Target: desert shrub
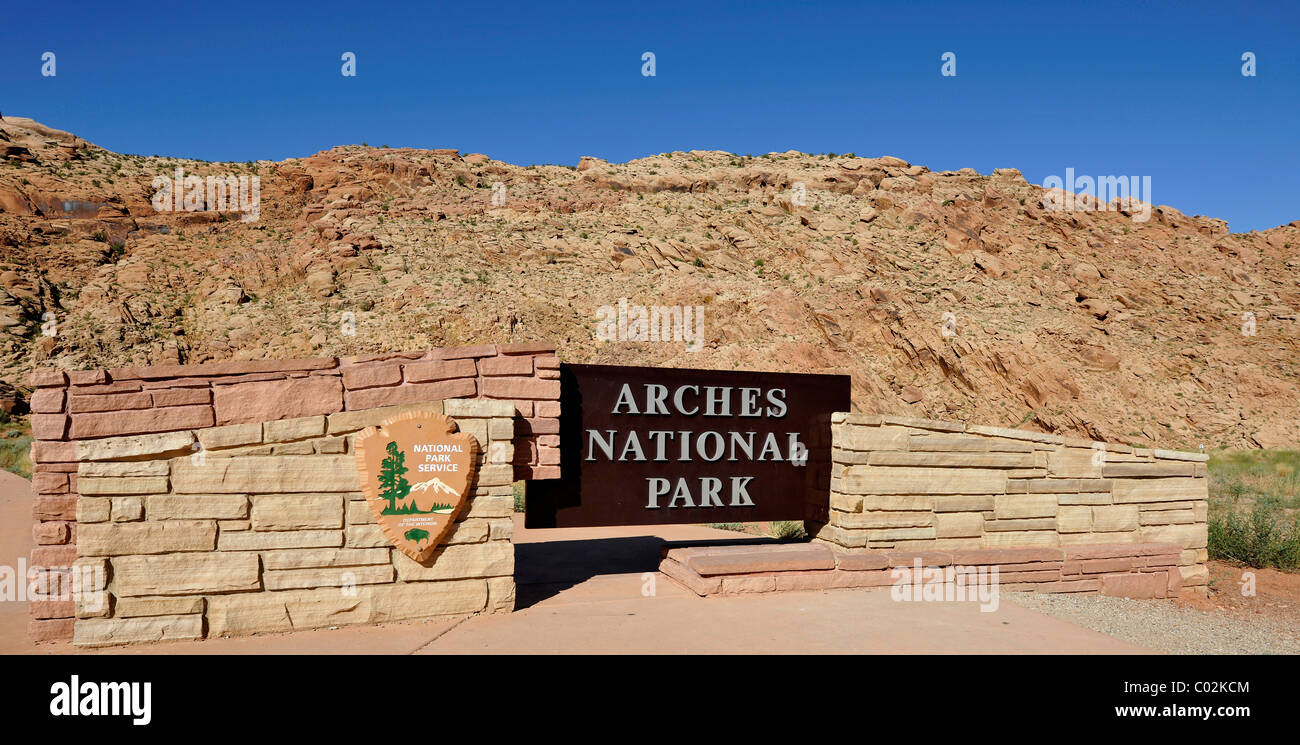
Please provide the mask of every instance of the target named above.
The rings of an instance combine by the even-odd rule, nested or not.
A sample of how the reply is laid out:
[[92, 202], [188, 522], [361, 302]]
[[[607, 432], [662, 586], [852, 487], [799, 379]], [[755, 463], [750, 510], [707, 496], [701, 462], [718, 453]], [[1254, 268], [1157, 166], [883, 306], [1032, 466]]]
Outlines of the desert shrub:
[[802, 540], [808, 538], [802, 521], [778, 521], [770, 523], [769, 530], [772, 536], [779, 540]]
[[1277, 498], [1264, 498], [1257, 501], [1248, 512], [1229, 509], [1210, 517], [1208, 525], [1208, 551], [1210, 558], [1228, 561], [1257, 568], [1274, 567], [1285, 570], [1300, 569], [1300, 517], [1287, 517]]

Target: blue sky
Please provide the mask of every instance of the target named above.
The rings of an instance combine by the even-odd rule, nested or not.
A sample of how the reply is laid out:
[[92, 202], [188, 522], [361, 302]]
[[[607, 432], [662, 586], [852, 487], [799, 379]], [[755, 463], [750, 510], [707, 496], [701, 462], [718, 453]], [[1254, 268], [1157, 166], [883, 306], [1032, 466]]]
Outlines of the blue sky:
[[[0, 32], [0, 110], [74, 132], [114, 151], [232, 161], [303, 156], [340, 144], [460, 148], [516, 163], [574, 163], [584, 154], [619, 161], [670, 150], [717, 149], [756, 154], [777, 150], [893, 155], [934, 169], [1018, 167], [1035, 184], [1072, 166], [1078, 174], [1152, 176], [1152, 201], [1229, 220], [1233, 230], [1265, 229], [1300, 217], [1300, 8], [1294, 3], [1211, 2], [1023, 3], [914, 2], [910, 3], [510, 2], [384, 4], [327, 2], [230, 2], [18, 4], [7, 10]], [[957, 54], [957, 77], [941, 77], [942, 53]], [[344, 51], [357, 53], [357, 77], [340, 75]], [[41, 77], [41, 54], [56, 53], [57, 76]], [[1240, 74], [1246, 50], [1257, 55], [1257, 76]], [[645, 50], [656, 54], [656, 76], [640, 75]]]

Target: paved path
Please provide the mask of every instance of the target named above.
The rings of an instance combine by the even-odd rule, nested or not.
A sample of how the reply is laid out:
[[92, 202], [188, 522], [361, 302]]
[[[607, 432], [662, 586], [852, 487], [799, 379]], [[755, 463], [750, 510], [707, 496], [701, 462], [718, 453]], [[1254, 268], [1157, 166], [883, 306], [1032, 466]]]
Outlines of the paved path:
[[[893, 601], [887, 589], [842, 590], [749, 596], [698, 598], [655, 571], [663, 541], [755, 540], [736, 533], [695, 526], [527, 531], [517, 515], [516, 552], [519, 609], [513, 614], [204, 641], [143, 645], [100, 652], [152, 654], [309, 654], [362, 652], [387, 654], [504, 653], [1139, 653], [1149, 650], [1004, 601], [996, 612], [982, 613], [976, 603], [914, 603]], [[30, 488], [26, 481], [0, 471], [0, 563], [13, 567], [30, 549]], [[26, 640], [27, 604], [0, 601], [0, 653], [56, 654], [82, 651], [66, 643], [33, 645]]]

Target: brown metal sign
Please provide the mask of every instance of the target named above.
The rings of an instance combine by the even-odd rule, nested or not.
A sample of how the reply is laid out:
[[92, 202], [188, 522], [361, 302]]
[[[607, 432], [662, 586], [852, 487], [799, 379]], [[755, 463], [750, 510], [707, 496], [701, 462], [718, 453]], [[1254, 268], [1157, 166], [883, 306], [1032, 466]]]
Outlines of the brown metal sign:
[[381, 530], [393, 545], [418, 562], [425, 561], [450, 531], [464, 504], [477, 467], [478, 442], [471, 434], [458, 432], [456, 423], [445, 416], [419, 412], [408, 412], [393, 416], [378, 427], [369, 427], [356, 436], [354, 446], [363, 493]]
[[561, 479], [528, 482], [525, 524], [528, 528], [827, 519], [830, 475], [830, 414], [850, 410], [849, 376], [567, 364], [561, 366]]

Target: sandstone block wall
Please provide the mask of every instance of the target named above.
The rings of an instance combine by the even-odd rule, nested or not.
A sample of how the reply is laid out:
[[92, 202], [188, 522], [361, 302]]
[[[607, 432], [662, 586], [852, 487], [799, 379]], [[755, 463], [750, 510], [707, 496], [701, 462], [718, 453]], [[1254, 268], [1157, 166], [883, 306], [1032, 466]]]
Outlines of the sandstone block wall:
[[[79, 492], [77, 569], [104, 580], [62, 610], [75, 616], [73, 643], [88, 646], [237, 635], [512, 610], [514, 601], [512, 517], [513, 405], [508, 401], [452, 400], [174, 432], [77, 442]], [[446, 413], [480, 442], [479, 468], [467, 504], [451, 534], [427, 564], [418, 564], [389, 545], [359, 490], [353, 434], [405, 410]]]
[[[40, 370], [32, 374], [31, 419], [33, 434], [34, 548], [30, 562], [38, 571], [37, 582], [54, 594], [62, 590], [77, 554], [79, 483], [77, 445], [81, 442], [131, 435], [182, 433], [224, 425], [250, 424], [446, 399], [479, 398], [510, 402], [514, 411], [515, 448], [512, 462], [514, 479], [556, 478], [559, 474], [559, 361], [551, 344], [515, 343], [347, 358], [229, 362], [80, 371]], [[32, 603], [29, 635], [38, 640], [71, 638], [72, 615], [65, 602], [39, 601]]]
[[995, 427], [877, 415], [837, 413], [832, 420], [832, 473], [829, 522], [811, 525], [816, 540], [849, 551], [1003, 549], [1129, 544], [1177, 544], [1183, 593], [1204, 593], [1208, 581], [1207, 560], [1208, 484], [1205, 455], [1065, 439], [1059, 436]]

